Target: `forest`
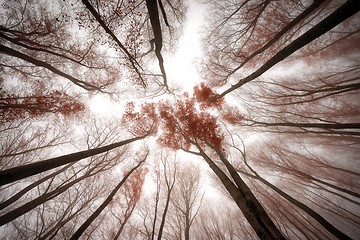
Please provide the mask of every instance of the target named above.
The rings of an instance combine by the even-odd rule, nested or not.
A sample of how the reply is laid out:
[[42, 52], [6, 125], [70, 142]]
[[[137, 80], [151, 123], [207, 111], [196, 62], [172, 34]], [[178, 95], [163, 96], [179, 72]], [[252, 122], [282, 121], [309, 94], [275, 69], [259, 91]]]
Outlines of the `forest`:
[[170, 240], [313, 239], [360, 239], [360, 1], [356, 0], [56, 0], [1, 0], [0, 24], [0, 239], [92, 239], [97, 240], [120, 239]]

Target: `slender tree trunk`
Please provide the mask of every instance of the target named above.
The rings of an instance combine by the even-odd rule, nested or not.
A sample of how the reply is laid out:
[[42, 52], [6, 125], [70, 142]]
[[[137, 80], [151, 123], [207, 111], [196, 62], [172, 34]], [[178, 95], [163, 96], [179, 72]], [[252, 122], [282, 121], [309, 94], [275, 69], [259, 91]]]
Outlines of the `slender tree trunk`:
[[34, 182], [23, 189], [5, 201], [1, 203], [0, 204], [0, 210], [10, 205], [16, 201], [29, 191], [35, 187], [39, 185], [49, 179], [54, 177], [69, 168], [72, 164], [70, 164], [66, 166], [53, 173], [48, 175], [43, 178], [39, 179], [39, 180]]
[[248, 174], [247, 175], [247, 176], [260, 181], [264, 184], [270, 188], [282, 197], [297, 207], [305, 212], [309, 215], [314, 219], [322, 226], [332, 234], [339, 239], [350, 240], [351, 238], [331, 224], [324, 218], [319, 214], [309, 207], [301, 202], [295, 199], [274, 185], [263, 178], [254, 170], [246, 163], [247, 167], [255, 174], [255, 176]]
[[297, 123], [287, 122], [271, 123], [255, 121], [253, 121], [254, 125], [258, 125], [268, 127], [274, 126], [275, 127], [287, 127], [306, 128], [313, 128], [328, 129], [332, 130], [333, 129], [360, 129], [360, 123]]
[[262, 75], [262, 74], [287, 57], [304, 46], [308, 44], [314, 40], [327, 32], [339, 24], [359, 11], [360, 7], [360, 1], [356, 0], [348, 0], [336, 10], [331, 14], [323, 20], [291, 43], [281, 50], [258, 69], [250, 75], [242, 79], [237, 83], [233, 85], [218, 96], [218, 98], [224, 97], [227, 94]]
[[120, 235], [122, 232], [128, 220], [132, 214], [135, 208], [136, 204], [135, 202], [131, 208], [129, 212], [127, 212], [124, 218], [124, 219], [121, 224], [119, 229], [116, 234], [114, 238], [114, 240], [117, 240], [120, 236]]
[[142, 137], [137, 137], [115, 143], [105, 146], [87, 150], [69, 154], [58, 157], [53, 158], [38, 162], [32, 163], [25, 165], [5, 170], [0, 172], [0, 186], [31, 176], [66, 164], [78, 161], [82, 159], [106, 152], [108, 151], [141, 139], [146, 136], [140, 136]]
[[152, 229], [151, 238], [151, 240], [154, 240], [155, 235], [155, 231], [157, 216], [159, 200], [160, 190], [159, 175], [157, 181], [157, 188], [155, 200], [154, 218]]
[[190, 215], [189, 217], [190, 210], [188, 206], [186, 206], [185, 224], [184, 234], [185, 240], [190, 240]]
[[326, 1], [324, 0], [316, 0], [305, 10], [297, 17], [288, 24], [279, 32], [268, 42], [262, 47], [251, 54], [237, 67], [233, 70], [227, 75], [227, 78], [231, 75], [237, 71], [257, 55], [263, 52], [267, 49], [277, 41], [287, 32], [294, 27], [294, 26], [307, 17], [314, 11], [322, 4]]
[[147, 154], [142, 161], [141, 161], [127, 173], [119, 183], [104, 201], [88, 219], [82, 224], [70, 239], [71, 240], [79, 239], [82, 234], [90, 225], [100, 214], [108, 205], [112, 200], [115, 195], [120, 188], [125, 182], [128, 178], [136, 169], [140, 167], [140, 166], [146, 159], [148, 154]]
[[156, 239], [161, 240], [165, 223], [166, 217], [167, 214], [170, 201], [171, 193], [174, 185], [174, 181], [170, 189], [168, 189], [167, 197], [165, 206], [164, 211], [162, 215], [162, 218], [161, 223], [159, 229], [158, 238]]
[[95, 165], [93, 168], [89, 170], [86, 174], [52, 191], [44, 194], [29, 202], [5, 214], [1, 216], [0, 217], [0, 226], [1, 226], [11, 221], [28, 212], [38, 206], [56, 197], [76, 184], [81, 181], [98, 173], [98, 171], [93, 173], [92, 172], [96, 167]]
[[100, 90], [100, 88], [91, 84], [87, 83], [83, 81], [73, 77], [63, 72], [49, 64], [43, 61], [39, 60], [8, 47], [1, 44], [0, 45], [0, 53], [1, 53], [18, 58], [33, 64], [37, 66], [45, 68], [54, 73], [69, 80], [78, 86], [86, 90]]

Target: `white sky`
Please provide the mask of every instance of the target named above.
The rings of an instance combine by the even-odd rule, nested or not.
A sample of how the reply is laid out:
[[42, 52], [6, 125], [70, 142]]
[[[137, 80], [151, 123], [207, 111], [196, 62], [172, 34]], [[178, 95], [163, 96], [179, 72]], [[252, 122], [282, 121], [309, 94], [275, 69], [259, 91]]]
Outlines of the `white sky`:
[[[181, 91], [192, 92], [193, 87], [198, 83], [202, 81], [195, 65], [195, 61], [201, 57], [202, 51], [201, 53], [200, 31], [205, 22], [205, 8], [198, 3], [193, 1], [188, 1], [188, 9], [182, 35], [179, 41], [178, 46], [173, 56], [169, 56], [163, 53], [165, 55], [164, 60], [165, 70], [167, 74], [170, 88], [180, 87]], [[93, 114], [108, 117], [116, 117], [121, 115], [124, 103], [117, 103], [111, 100], [110, 97], [105, 94], [98, 94], [91, 98], [89, 102], [90, 110]], [[158, 67], [158, 63], [156, 61], [156, 67]]]
[[165, 58], [165, 67], [169, 80], [169, 85], [180, 85], [182, 90], [185, 91], [191, 92], [194, 86], [201, 81], [200, 76], [196, 69], [195, 63], [196, 59], [200, 58], [202, 53], [201, 50], [201, 45], [199, 33], [201, 29], [205, 22], [204, 16], [205, 10], [203, 6], [198, 3], [194, 1], [189, 1], [186, 21], [184, 25], [183, 34], [179, 41], [179, 44], [177, 50], [172, 58]]

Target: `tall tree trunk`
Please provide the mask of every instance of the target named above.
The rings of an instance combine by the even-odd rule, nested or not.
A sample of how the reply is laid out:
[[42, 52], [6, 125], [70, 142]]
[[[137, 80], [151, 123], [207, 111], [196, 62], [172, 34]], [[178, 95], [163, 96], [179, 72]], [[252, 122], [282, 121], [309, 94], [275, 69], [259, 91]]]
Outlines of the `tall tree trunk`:
[[5, 170], [0, 172], [0, 186], [31, 176], [66, 164], [78, 161], [82, 159], [106, 152], [108, 151], [141, 139], [146, 136], [140, 136], [142, 137], [137, 137], [111, 144], [105, 146], [87, 150], [69, 154], [33, 163]]
[[154, 240], [155, 235], [155, 231], [157, 216], [159, 200], [160, 190], [160, 180], [158, 175], [157, 181], [157, 185], [155, 201], [154, 216], [154, 218], [152, 226], [151, 240]]
[[27, 203], [1, 216], [0, 217], [0, 226], [1, 226], [15, 219], [47, 201], [48, 201], [56, 197], [77, 183], [81, 181], [98, 173], [99, 171], [92, 173], [93, 170], [95, 170], [96, 166], [92, 168], [86, 173], [82, 176], [56, 189], [50, 192], [46, 193]]
[[265, 240], [282, 239], [286, 239], [282, 235], [280, 231], [275, 227], [275, 229], [269, 230], [268, 226], [264, 225], [262, 218], [264, 216], [259, 216], [257, 211], [253, 208], [255, 207], [253, 202], [247, 200], [244, 194], [212, 160], [202, 149], [197, 143], [189, 139], [198, 149], [200, 153], [184, 150], [190, 153], [200, 156], [207, 162], [209, 166], [222, 183], [237, 205], [242, 212], [244, 216], [247, 220], [256, 233], [259, 239]]
[[88, 219], [82, 224], [70, 239], [71, 240], [79, 239], [79, 238], [82, 234], [90, 225], [110, 203], [117, 192], [120, 188], [125, 182], [128, 178], [136, 169], [140, 167], [140, 166], [146, 159], [148, 154], [146, 154], [146, 155], [143, 160], [142, 160], [126, 174], [123, 178], [104, 201]]
[[245, 161], [246, 166], [250, 169], [255, 176], [248, 174], [247, 175], [247, 176], [260, 181], [264, 184], [270, 188], [282, 197], [294, 205], [308, 214], [322, 226], [332, 234], [339, 239], [350, 240], [351, 238], [331, 224], [324, 218], [319, 214], [309, 207], [301, 202], [295, 199], [274, 185], [263, 178], [248, 164], [246, 160]]
[[120, 235], [122, 232], [128, 220], [132, 214], [135, 208], [136, 204], [135, 202], [131, 207], [130, 211], [126, 212], [125, 217], [124, 215], [124, 220], [122, 221], [119, 229], [116, 234], [114, 238], [114, 240], [117, 240], [120, 236]]
[[294, 27], [294, 26], [307, 17], [321, 5], [326, 1], [324, 0], [316, 0], [318, 1], [313, 1], [313, 3], [297, 17], [288, 24], [280, 31], [269, 41], [262, 47], [258, 49], [251, 54], [247, 57], [244, 60], [239, 66], [235, 68], [225, 77], [229, 77], [237, 71], [257, 55], [263, 52], [267, 49], [277, 41], [288, 31]]
[[167, 83], [167, 79], [165, 70], [164, 65], [164, 61], [161, 52], [163, 42], [162, 33], [160, 22], [158, 9], [157, 4], [157, 0], [146, 0], [146, 4], [148, 11], [151, 25], [153, 30], [155, 46], [155, 53], [158, 59], [160, 69], [164, 80], [164, 84], [167, 89], [168, 89]]
[[236, 178], [236, 184], [240, 186], [239, 188], [233, 184], [233, 183], [226, 175], [207, 155], [198, 144], [197, 146], [201, 155], [209, 165], [210, 167], [219, 178], [238, 206], [260, 239], [285, 239], [282, 234], [277, 228], [261, 205], [253, 195], [250, 190], [246, 185], [241, 179]]
[[185, 225], [184, 234], [185, 240], [190, 240], [190, 215], [189, 217], [190, 211], [189, 207], [187, 204], [186, 209], [185, 221]]
[[102, 90], [98, 87], [83, 81], [72, 76], [54, 67], [48, 63], [34, 58], [30, 56], [8, 47], [1, 44], [0, 45], [0, 53], [1, 53], [14, 57], [18, 58], [33, 64], [37, 66], [45, 68], [54, 73], [69, 80], [73, 83], [82, 88], [86, 90], [92, 91], [97, 90]]
[[[173, 188], [171, 187], [168, 191], [167, 196], [165, 207], [163, 212], [162, 217], [161, 223], [159, 229], [158, 238], [156, 239], [161, 240], [162, 234], [163, 234], [163, 230], [165, 225], [166, 216], [167, 214], [170, 201], [171, 193]], [[173, 185], [172, 186], [175, 184], [173, 182]]]
[[66, 166], [53, 173], [46, 176], [34, 182], [23, 189], [5, 201], [1, 203], [0, 204], [0, 210], [8, 206], [16, 201], [24, 195], [29, 191], [47, 180], [54, 177], [62, 172], [63, 172], [71, 166], [73, 165], [71, 164], [70, 164]]
[[242, 79], [237, 83], [233, 85], [218, 96], [217, 98], [220, 98], [240, 87], [245, 84], [255, 79], [260, 76], [265, 72], [284, 59], [293, 53], [314, 40], [327, 32], [342, 22], [356, 13], [360, 10], [360, 2], [357, 0], [348, 0], [336, 10], [331, 14], [323, 20], [291, 43], [281, 50], [258, 69], [250, 75]]
[[167, 177], [167, 172], [166, 174], [167, 168], [166, 170], [166, 165], [164, 165], [164, 172], [165, 180], [167, 188], [167, 197], [164, 210], [162, 216], [160, 227], [159, 226], [158, 240], [161, 240], [165, 223], [166, 217], [168, 210], [170, 202], [172, 192], [174, 187], [176, 174], [176, 166], [175, 168], [175, 172], [174, 170], [172, 182], [171, 183]]

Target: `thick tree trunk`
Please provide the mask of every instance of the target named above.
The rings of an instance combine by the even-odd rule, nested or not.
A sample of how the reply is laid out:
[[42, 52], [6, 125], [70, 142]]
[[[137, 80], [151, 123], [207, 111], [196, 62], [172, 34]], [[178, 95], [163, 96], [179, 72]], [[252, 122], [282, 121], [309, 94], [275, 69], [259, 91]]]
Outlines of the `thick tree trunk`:
[[225, 165], [235, 182], [237, 186], [235, 186], [232, 182], [226, 175], [226, 174], [219, 169], [199, 146], [197, 146], [202, 156], [207, 162], [213, 170], [216, 170], [215, 174], [217, 175], [226, 187], [225, 182], [229, 187], [228, 191], [231, 195], [248, 221], [255, 231], [260, 239], [285, 239], [282, 234], [275, 225], [264, 209], [260, 203], [256, 198], [251, 191], [237, 173], [235, 169], [224, 157], [219, 155], [222, 161]]
[[161, 52], [163, 42], [162, 33], [160, 22], [158, 9], [157, 4], [157, 0], [146, 0], [146, 4], [148, 11], [151, 25], [153, 30], [155, 46], [155, 53], [158, 59], [161, 72], [163, 76], [164, 82], [165, 87], [168, 88], [167, 83], [167, 79], [165, 70], [164, 65], [164, 61]]
[[36, 207], [56, 197], [76, 184], [81, 181], [96, 174], [97, 172], [92, 173], [92, 172], [96, 167], [95, 165], [93, 168], [89, 170], [86, 174], [60, 187], [50, 192], [46, 193], [27, 203], [1, 216], [0, 217], [0, 226], [1, 226], [9, 222], [30, 211]]
[[258, 69], [250, 75], [242, 79], [237, 83], [233, 85], [218, 96], [218, 98], [224, 97], [227, 94], [262, 75], [262, 74], [287, 57], [304, 46], [308, 44], [314, 40], [327, 32], [339, 24], [359, 11], [360, 7], [360, 1], [356, 0], [348, 0], [341, 6], [331, 14], [322, 21], [309, 30], [291, 43], [281, 50]]
[[272, 236], [281, 236], [281, 233], [268, 215], [263, 207], [253, 194], [250, 189], [246, 184], [241, 178], [234, 167], [233, 166], [225, 157], [222, 152], [211, 144], [209, 142], [205, 141], [207, 145], [217, 152], [218, 155], [228, 171], [235, 182], [239, 190], [244, 196], [247, 202], [251, 204], [252, 208], [251, 210], [255, 212], [253, 213], [260, 218], [257, 220], [263, 224], [263, 225]]
[[70, 239], [71, 240], [79, 239], [79, 238], [82, 234], [90, 225], [110, 203], [117, 192], [120, 188], [125, 182], [128, 178], [136, 169], [140, 167], [140, 165], [146, 160], [147, 154], [144, 159], [141, 161], [127, 173], [119, 183], [104, 201], [88, 219], [82, 224]]
[[242, 212], [245, 217], [256, 233], [259, 238], [263, 240], [278, 239], [286, 239], [282, 235], [280, 231], [275, 227], [275, 229], [269, 229], [262, 220], [265, 216], [259, 215], [254, 202], [248, 200], [244, 194], [227, 176], [210, 158], [200, 147], [198, 144], [197, 147], [201, 153], [194, 153], [201, 156], [202, 156], [207, 163], [223, 184], [226, 189], [234, 200], [237, 205]]
[[5, 170], [0, 172], [0, 186], [31, 176], [66, 164], [78, 161], [82, 159], [106, 152], [119, 147], [141, 139], [146, 136], [140, 136], [142, 137], [137, 137], [115, 143], [105, 146], [87, 150], [69, 154], [58, 157], [53, 158], [42, 161], [29, 164]]
[[72, 164], [70, 164], [66, 166], [53, 173], [38, 180], [29, 185], [11, 197], [0, 204], [0, 210], [10, 205], [19, 199], [29, 191], [47, 180], [54, 177], [69, 168]]

